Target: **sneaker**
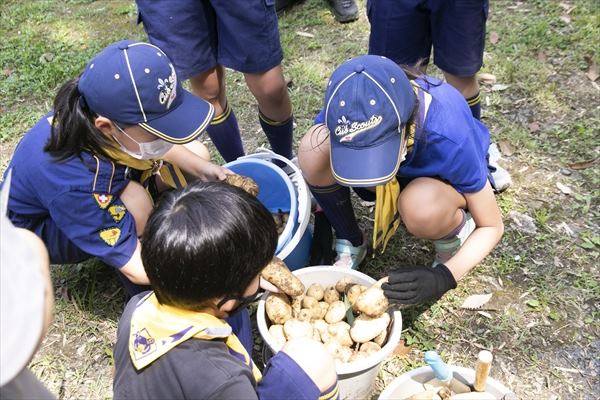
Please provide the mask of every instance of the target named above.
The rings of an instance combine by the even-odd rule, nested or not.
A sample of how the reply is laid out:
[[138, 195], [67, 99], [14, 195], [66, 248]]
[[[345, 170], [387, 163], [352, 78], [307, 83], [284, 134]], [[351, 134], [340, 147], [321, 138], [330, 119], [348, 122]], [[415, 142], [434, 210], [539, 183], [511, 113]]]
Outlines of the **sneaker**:
[[512, 179], [508, 171], [499, 165], [498, 162], [501, 158], [501, 154], [496, 144], [494, 142], [489, 146], [487, 158], [488, 164], [488, 177], [493, 188], [496, 193], [500, 193], [510, 187], [512, 183]]
[[476, 227], [475, 223], [470, 213], [466, 211], [466, 220], [464, 225], [460, 232], [454, 237], [450, 239], [440, 240], [434, 240], [433, 242], [436, 254], [433, 264], [434, 268], [437, 264], [442, 264], [449, 260], [460, 248]]
[[359, 246], [354, 247], [350, 241], [343, 239], [336, 239], [334, 243], [334, 248], [337, 254], [336, 260], [333, 265], [334, 266], [357, 270], [359, 266], [366, 257], [368, 245], [368, 240], [363, 232], [363, 243]]
[[350, 22], [358, 19], [358, 8], [355, 0], [328, 0], [335, 18], [337, 21], [342, 23], [346, 22]]

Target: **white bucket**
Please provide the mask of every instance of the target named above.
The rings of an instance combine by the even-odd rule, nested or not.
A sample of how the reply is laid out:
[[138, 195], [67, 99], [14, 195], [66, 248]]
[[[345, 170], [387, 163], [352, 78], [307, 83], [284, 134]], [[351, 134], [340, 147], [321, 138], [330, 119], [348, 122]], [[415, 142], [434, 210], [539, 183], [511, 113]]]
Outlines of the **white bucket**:
[[[434, 378], [433, 372], [430, 366], [420, 367], [403, 374], [392, 381], [379, 396], [378, 400], [402, 400], [407, 399], [413, 395], [424, 391], [423, 383], [424, 383]], [[486, 391], [501, 400], [505, 395], [513, 393], [509, 389], [495, 379], [488, 377], [486, 383]], [[475, 379], [475, 370], [458, 366], [448, 365], [456, 376], [457, 376], [471, 385]]]
[[275, 153], [268, 149], [260, 147], [257, 153], [252, 154], [238, 158], [237, 160], [243, 160], [247, 159], [271, 162], [277, 160], [285, 165], [284, 169], [295, 192], [295, 196], [297, 200], [297, 206], [296, 221], [288, 221], [288, 225], [292, 225], [294, 228], [290, 235], [286, 236], [286, 240], [282, 247], [278, 250], [276, 255], [285, 262], [291, 270], [293, 270], [307, 266], [309, 261], [312, 238], [311, 232], [307, 228], [310, 220], [311, 210], [311, 195], [300, 170], [295, 164], [286, 158]]
[[[394, 350], [399, 343], [402, 326], [402, 320], [400, 311], [394, 311], [391, 315], [391, 324], [388, 330], [388, 337], [387, 342], [382, 349], [366, 358], [345, 364], [340, 364], [336, 367], [341, 400], [358, 399], [366, 399], [370, 397], [381, 364]], [[324, 266], [302, 268], [293, 272], [303, 283], [307, 287], [314, 283], [320, 283], [323, 287], [334, 285], [339, 280], [346, 276], [350, 277], [353, 282], [369, 286], [376, 282], [373, 278], [358, 271], [340, 267]], [[281, 347], [272, 339], [268, 331], [267, 320], [265, 316], [265, 301], [270, 293], [266, 292], [259, 302], [257, 312], [257, 322], [259, 331], [264, 341], [275, 354]]]

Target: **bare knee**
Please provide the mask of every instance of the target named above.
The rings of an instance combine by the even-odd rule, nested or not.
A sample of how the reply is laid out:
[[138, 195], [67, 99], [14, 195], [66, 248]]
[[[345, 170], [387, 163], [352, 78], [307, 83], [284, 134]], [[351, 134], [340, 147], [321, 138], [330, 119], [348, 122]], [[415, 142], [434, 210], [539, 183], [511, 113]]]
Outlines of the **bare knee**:
[[306, 373], [320, 390], [322, 392], [330, 388], [336, 382], [337, 376], [335, 362], [332, 357], [327, 351], [324, 345], [314, 340], [306, 338], [292, 339], [283, 347], [282, 351], [295, 361]]
[[193, 93], [211, 103], [215, 108], [215, 114], [219, 115], [222, 113], [226, 103], [225, 82], [224, 71], [221, 66], [217, 66], [212, 69], [190, 78], [190, 85], [191, 83]]
[[134, 219], [136, 227], [137, 235], [141, 236], [153, 208], [153, 202], [150, 196], [143, 186], [137, 182], [130, 181], [119, 196], [121, 200]]
[[309, 129], [300, 142], [298, 150], [298, 163], [305, 179], [309, 184], [319, 186], [328, 186], [335, 182], [331, 171], [329, 149], [329, 133], [327, 129], [324, 125], [315, 125]]

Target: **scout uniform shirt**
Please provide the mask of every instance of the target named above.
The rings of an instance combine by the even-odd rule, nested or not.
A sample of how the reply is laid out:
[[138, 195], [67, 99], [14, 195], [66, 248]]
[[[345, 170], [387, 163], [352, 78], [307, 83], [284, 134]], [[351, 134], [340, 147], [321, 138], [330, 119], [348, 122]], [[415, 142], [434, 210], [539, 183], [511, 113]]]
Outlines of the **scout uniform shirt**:
[[52, 263], [75, 263], [94, 255], [113, 267], [120, 267], [126, 264], [133, 254], [137, 244], [137, 237], [134, 219], [118, 197], [129, 181], [125, 176], [126, 167], [110, 161], [104, 160], [85, 151], [64, 161], [58, 161], [43, 149], [50, 136], [52, 113], [48, 113], [31, 130], [26, 133], [18, 145], [7, 169], [12, 169], [12, 181], [9, 194], [8, 211], [9, 217], [15, 225], [35, 232], [45, 242]]

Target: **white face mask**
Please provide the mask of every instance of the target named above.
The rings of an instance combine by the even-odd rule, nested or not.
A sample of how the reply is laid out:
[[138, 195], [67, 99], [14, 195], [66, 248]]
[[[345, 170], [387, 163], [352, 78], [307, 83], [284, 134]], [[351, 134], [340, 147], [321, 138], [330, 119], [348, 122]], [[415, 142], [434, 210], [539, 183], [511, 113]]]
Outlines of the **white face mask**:
[[125, 135], [139, 146], [140, 152], [138, 153], [130, 150], [120, 143], [117, 138], [113, 136], [114, 139], [119, 143], [121, 150], [133, 157], [141, 160], [158, 159], [165, 155], [173, 146], [173, 144], [157, 138], [157, 139], [150, 142], [146, 142], [140, 143], [127, 134], [120, 126], [113, 122], [114, 125]]

